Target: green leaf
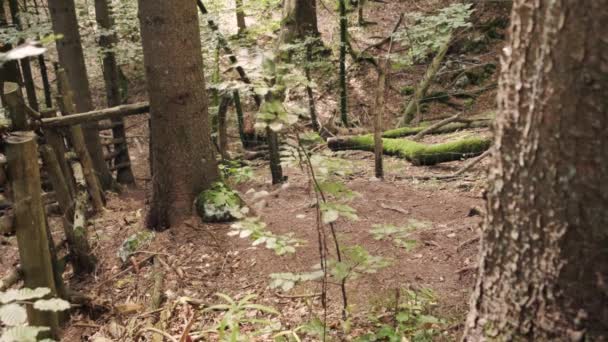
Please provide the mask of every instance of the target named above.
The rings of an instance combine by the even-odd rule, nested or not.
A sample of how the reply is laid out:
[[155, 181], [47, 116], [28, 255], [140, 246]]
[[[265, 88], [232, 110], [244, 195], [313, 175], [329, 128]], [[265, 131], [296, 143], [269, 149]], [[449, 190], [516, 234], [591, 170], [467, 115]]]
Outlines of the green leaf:
[[4, 324], [8, 326], [13, 326], [20, 325], [25, 323], [27, 319], [27, 313], [24, 307], [18, 304], [12, 303], [10, 304], [4, 305], [0, 307], [0, 321]]
[[47, 327], [25, 326], [15, 326], [5, 330], [0, 338], [0, 342], [36, 342], [38, 334], [42, 332], [51, 330]]
[[56, 298], [46, 299], [37, 300], [34, 304], [34, 308], [38, 310], [45, 311], [53, 311], [55, 312], [60, 311], [64, 311], [70, 309], [70, 303], [62, 299]]
[[49, 294], [52, 291], [48, 288], [41, 287], [34, 289], [25, 288], [19, 289], [12, 289], [0, 294], [0, 303], [7, 303], [17, 301], [23, 301], [37, 298], [41, 298]]
[[322, 220], [324, 224], [328, 224], [334, 222], [339, 218], [339, 212], [333, 209], [327, 209], [322, 211]]

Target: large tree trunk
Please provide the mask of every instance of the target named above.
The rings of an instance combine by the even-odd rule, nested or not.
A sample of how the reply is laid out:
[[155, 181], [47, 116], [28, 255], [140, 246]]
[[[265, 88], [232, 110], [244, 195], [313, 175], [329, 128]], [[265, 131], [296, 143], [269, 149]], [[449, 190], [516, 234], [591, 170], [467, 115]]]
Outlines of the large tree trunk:
[[[117, 38], [114, 32], [114, 22], [110, 12], [109, 4], [109, 0], [95, 0], [95, 11], [97, 23], [102, 30], [111, 33], [101, 34], [99, 40], [100, 46], [104, 49], [103, 60], [103, 72], [106, 91], [106, 96], [108, 107], [114, 107], [122, 104], [120, 93], [119, 80], [119, 69], [113, 49], [117, 42]], [[113, 126], [112, 130], [114, 139], [124, 139], [124, 143], [114, 144], [114, 150], [119, 152], [114, 161], [115, 165], [123, 165], [130, 162], [129, 152], [126, 140], [126, 135], [123, 118], [112, 119]], [[117, 169], [116, 180], [122, 184], [135, 184], [135, 179], [130, 166]]]
[[283, 44], [291, 43], [296, 40], [301, 40], [307, 37], [314, 37], [319, 36], [319, 32], [317, 24], [316, 4], [316, 0], [284, 0], [283, 7], [283, 18], [280, 36], [280, 42]]
[[[48, 4], [54, 33], [63, 35], [63, 38], [56, 41], [59, 62], [66, 71], [70, 85], [74, 92], [74, 100], [77, 112], [86, 112], [92, 110], [93, 107], [80, 35], [79, 33], [74, 0], [49, 0]], [[104, 160], [102, 147], [100, 141], [98, 131], [95, 127], [85, 127], [84, 131], [87, 147], [94, 164], [95, 169], [98, 174], [101, 183], [104, 189], [109, 189], [112, 184], [112, 176]]]
[[500, 109], [496, 132], [496, 147], [490, 169], [486, 219], [483, 228], [480, 274], [473, 297], [464, 337], [464, 341], [582, 341], [604, 341], [607, 337], [608, 325], [608, 148], [608, 101], [606, 97], [608, 86], [608, 41], [601, 35], [608, 20], [608, 0], [587, 1], [515, 0], [513, 6], [510, 42], [504, 50], [498, 102]]
[[151, 126], [153, 178], [153, 192], [151, 206], [148, 218], [148, 227], [162, 229], [178, 223], [187, 216], [191, 214], [193, 201], [198, 193], [208, 188], [219, 176], [210, 135], [210, 128], [204, 78], [196, 3], [190, 0], [155, 1], [139, 0], [139, 13], [148, 91], [151, 109]]

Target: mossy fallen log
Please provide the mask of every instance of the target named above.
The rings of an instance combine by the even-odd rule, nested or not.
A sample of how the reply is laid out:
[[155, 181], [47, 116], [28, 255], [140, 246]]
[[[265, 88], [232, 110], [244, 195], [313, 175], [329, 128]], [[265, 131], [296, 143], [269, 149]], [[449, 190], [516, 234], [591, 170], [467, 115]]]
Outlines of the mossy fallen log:
[[[455, 141], [437, 144], [424, 144], [404, 139], [397, 139], [383, 138], [383, 150], [384, 154], [403, 158], [415, 165], [433, 165], [438, 163], [464, 159], [479, 155], [489, 148], [492, 142], [490, 138], [471, 137]], [[373, 137], [369, 135], [333, 138], [328, 140], [328, 147], [333, 150], [343, 150], [348, 149], [355, 150], [374, 151], [374, 145]]]
[[[455, 122], [445, 125], [434, 130], [431, 134], [439, 134], [448, 133], [463, 129], [486, 127], [490, 126], [491, 122], [491, 119], [482, 119], [469, 122]], [[385, 131], [382, 136], [385, 138], [398, 138], [408, 136], [415, 135], [419, 133], [430, 126], [432, 124], [426, 122], [418, 126], [412, 127], [404, 127]]]

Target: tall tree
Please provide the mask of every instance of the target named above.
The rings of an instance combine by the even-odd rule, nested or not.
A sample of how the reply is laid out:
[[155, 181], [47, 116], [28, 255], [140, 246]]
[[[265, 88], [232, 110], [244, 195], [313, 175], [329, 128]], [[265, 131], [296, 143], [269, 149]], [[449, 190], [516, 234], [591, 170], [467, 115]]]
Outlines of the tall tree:
[[346, 52], [348, 41], [348, 25], [346, 9], [346, 0], [339, 0], [339, 23], [340, 35], [339, 58], [339, 75], [340, 97], [340, 117], [341, 121], [344, 126], [348, 126], [348, 100], [347, 85], [346, 62]]
[[311, 36], [318, 36], [319, 32], [317, 24], [316, 4], [316, 0], [285, 0], [283, 3], [282, 26], [279, 40], [283, 44], [290, 43], [296, 40], [301, 40]]
[[[59, 62], [66, 71], [68, 75], [69, 83], [73, 90], [75, 96], [74, 100], [77, 112], [85, 112], [93, 109], [93, 105], [89, 85], [84, 57], [78, 25], [74, 0], [49, 0], [48, 3], [53, 29], [56, 34], [60, 34], [64, 37], [56, 41]], [[84, 133], [88, 150], [99, 178], [104, 189], [109, 189], [112, 184], [112, 176], [105, 162], [97, 128], [95, 127], [85, 127]]]
[[151, 205], [148, 217], [148, 226], [155, 229], [163, 229], [178, 223], [191, 213], [193, 200], [198, 193], [208, 188], [219, 176], [210, 135], [210, 127], [203, 69], [196, 3], [190, 0], [152, 1], [139, 0], [139, 16], [142, 38], [148, 92], [151, 109], [151, 130], [153, 181], [153, 191]]
[[[110, 12], [109, 0], [95, 0], [95, 9], [96, 21], [98, 25], [102, 30], [99, 40], [99, 44], [104, 51], [102, 61], [107, 103], [109, 107], [117, 106], [122, 104], [119, 82], [119, 69], [113, 49], [118, 41], [114, 30], [114, 22]], [[115, 160], [115, 165], [124, 165], [130, 162], [129, 152], [125, 142], [114, 145], [114, 149], [119, 152]], [[117, 181], [122, 184], [133, 184], [135, 179], [130, 166], [126, 166], [117, 170]], [[113, 137], [117, 139], [124, 139], [126, 136], [123, 118], [113, 119]]]
[[608, 330], [608, 195], [608, 101], [606, 95], [608, 87], [608, 40], [595, 33], [604, 32], [608, 19], [608, 1], [544, 0], [534, 1], [516, 0], [513, 4], [510, 40], [504, 51], [498, 98], [500, 113], [497, 120], [495, 148], [490, 168], [486, 218], [484, 223], [479, 276], [465, 330], [464, 341], [601, 341]]

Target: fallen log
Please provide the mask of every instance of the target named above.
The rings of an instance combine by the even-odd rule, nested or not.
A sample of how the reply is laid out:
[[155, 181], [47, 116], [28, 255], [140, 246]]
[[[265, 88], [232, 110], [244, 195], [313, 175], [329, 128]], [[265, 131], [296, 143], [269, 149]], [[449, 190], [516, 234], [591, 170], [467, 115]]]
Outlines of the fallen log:
[[[439, 134], [448, 133], [463, 129], [474, 128], [489, 127], [492, 121], [489, 119], [481, 119], [472, 121], [462, 120], [462, 122], [453, 122], [442, 126], [432, 130], [432, 132], [426, 134]], [[397, 138], [409, 136], [418, 134], [423, 131], [430, 128], [432, 126], [429, 124], [423, 124], [423, 125], [412, 127], [404, 127], [385, 131], [382, 136], [385, 138]]]
[[[424, 144], [404, 139], [395, 139], [383, 138], [383, 150], [384, 154], [403, 158], [415, 165], [433, 165], [438, 163], [463, 159], [477, 156], [481, 154], [491, 146], [492, 140], [488, 138], [471, 137], [460, 140], [437, 144]], [[374, 145], [373, 137], [369, 135], [357, 136], [332, 138], [328, 140], [328, 147], [333, 150], [355, 150], [374, 151]]]

